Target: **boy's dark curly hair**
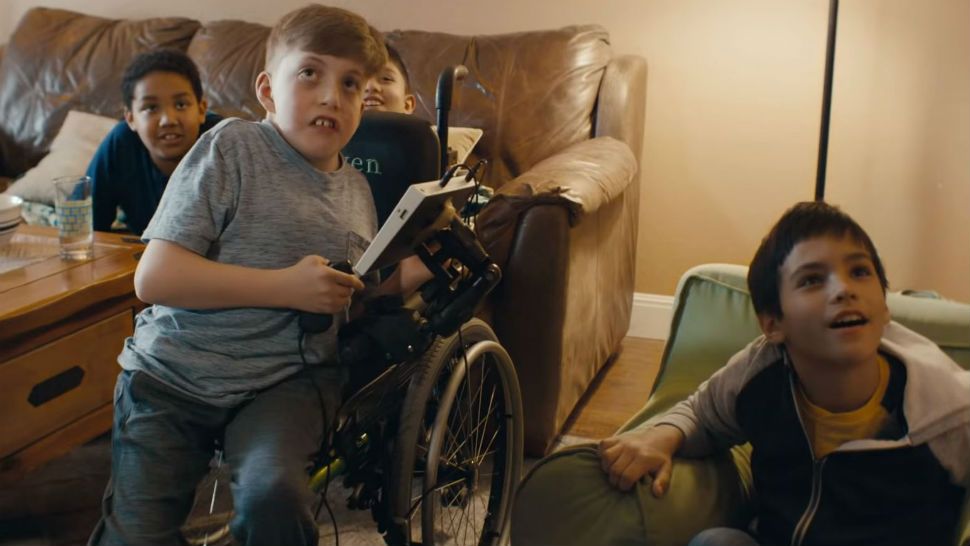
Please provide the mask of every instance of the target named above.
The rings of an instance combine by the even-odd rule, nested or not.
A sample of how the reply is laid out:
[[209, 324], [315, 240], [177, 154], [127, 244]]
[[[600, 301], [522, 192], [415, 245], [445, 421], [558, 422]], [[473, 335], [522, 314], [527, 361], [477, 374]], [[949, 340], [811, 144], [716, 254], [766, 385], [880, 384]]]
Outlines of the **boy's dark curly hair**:
[[807, 239], [823, 236], [848, 237], [864, 247], [869, 254], [884, 292], [888, 289], [888, 283], [882, 262], [869, 236], [853, 219], [835, 206], [819, 201], [798, 203], [784, 213], [761, 243], [749, 267], [747, 282], [756, 314], [782, 318], [779, 287], [781, 267], [796, 244]]
[[131, 109], [134, 96], [134, 90], [138, 82], [152, 72], [169, 72], [181, 75], [187, 79], [192, 87], [197, 100], [201, 102], [203, 93], [201, 80], [197, 66], [187, 54], [179, 50], [166, 48], [141, 53], [132, 60], [126, 68], [122, 78], [122, 95], [125, 107]]

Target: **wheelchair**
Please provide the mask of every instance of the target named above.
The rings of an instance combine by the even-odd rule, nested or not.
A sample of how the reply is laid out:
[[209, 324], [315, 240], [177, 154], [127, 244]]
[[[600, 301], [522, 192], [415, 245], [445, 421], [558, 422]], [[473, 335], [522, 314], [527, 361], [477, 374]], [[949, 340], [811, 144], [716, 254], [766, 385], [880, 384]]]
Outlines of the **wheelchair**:
[[[519, 384], [511, 359], [487, 323], [473, 317], [477, 307], [501, 279], [501, 272], [484, 250], [463, 217], [446, 209], [415, 250], [434, 277], [406, 302], [394, 297], [372, 300], [363, 315], [343, 326], [339, 333], [340, 361], [353, 372], [341, 406], [330, 428], [330, 438], [313, 463], [309, 476], [310, 489], [319, 495], [318, 518], [330, 483], [342, 477], [348, 508], [370, 511], [379, 532], [388, 546], [460, 544], [496, 545], [506, 543], [513, 496], [522, 472], [524, 428]], [[229, 544], [228, 522], [232, 512], [213, 514], [219, 473], [213, 472], [213, 483], [201, 485], [200, 491], [212, 490], [211, 500], [200, 494], [196, 501], [207, 504], [210, 515], [189, 519], [182, 535], [192, 545]], [[439, 111], [439, 138], [424, 121], [423, 130], [443, 155], [448, 138], [440, 129], [448, 121]], [[452, 96], [450, 87], [463, 68], [447, 68], [439, 79], [438, 95]], [[376, 116], [374, 134], [387, 135], [386, 115]], [[456, 174], [454, 168], [441, 177], [444, 184], [450, 176], [472, 176], [476, 173]], [[430, 168], [439, 173], [439, 156], [423, 154], [434, 161]], [[372, 184], [372, 189], [388, 190], [386, 183]], [[429, 169], [425, 160], [420, 168]]]

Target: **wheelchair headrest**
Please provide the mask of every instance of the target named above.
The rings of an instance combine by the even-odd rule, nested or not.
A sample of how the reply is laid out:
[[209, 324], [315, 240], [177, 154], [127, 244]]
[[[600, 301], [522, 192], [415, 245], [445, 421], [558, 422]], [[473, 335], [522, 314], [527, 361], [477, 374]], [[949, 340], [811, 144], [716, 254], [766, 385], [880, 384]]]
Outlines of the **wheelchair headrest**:
[[378, 226], [382, 225], [411, 184], [440, 178], [439, 166], [440, 158], [439, 141], [429, 122], [415, 116], [397, 113], [368, 111], [363, 114], [359, 128], [343, 151], [346, 160], [364, 174], [368, 181], [373, 195], [378, 217]]

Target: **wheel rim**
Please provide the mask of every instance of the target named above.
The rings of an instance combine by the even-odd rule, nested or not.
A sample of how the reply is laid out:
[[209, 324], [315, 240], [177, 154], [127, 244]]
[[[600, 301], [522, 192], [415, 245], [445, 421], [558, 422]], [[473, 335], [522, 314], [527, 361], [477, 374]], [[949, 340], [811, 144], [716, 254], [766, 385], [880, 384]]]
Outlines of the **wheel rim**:
[[514, 404], [508, 378], [499, 359], [508, 357], [500, 345], [486, 340], [475, 345], [467, 352], [467, 367], [460, 351], [445, 368], [440, 378], [449, 378], [440, 395], [433, 428], [428, 443], [420, 502], [422, 513], [422, 543], [427, 544], [489, 544], [497, 541], [507, 519], [510, 491], [517, 480], [514, 450], [508, 449], [515, 431], [509, 421], [509, 409]]

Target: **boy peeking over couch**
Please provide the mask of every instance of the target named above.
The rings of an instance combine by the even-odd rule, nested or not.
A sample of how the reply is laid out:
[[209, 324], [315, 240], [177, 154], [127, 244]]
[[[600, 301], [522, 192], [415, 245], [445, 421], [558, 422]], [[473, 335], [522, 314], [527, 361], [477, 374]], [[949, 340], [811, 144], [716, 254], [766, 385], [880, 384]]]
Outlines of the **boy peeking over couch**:
[[110, 231], [118, 206], [122, 210], [126, 226], [135, 234], [141, 234], [154, 214], [170, 176], [200, 135], [222, 120], [218, 115], [206, 112], [207, 103], [203, 96], [201, 80], [196, 65], [185, 53], [172, 49], [160, 49], [137, 55], [126, 68], [122, 81], [122, 94], [124, 102], [124, 121], [119, 122], [100, 145], [87, 170], [93, 184], [94, 230]]
[[380, 71], [369, 79], [364, 90], [364, 111], [374, 111], [393, 112], [405, 114], [412, 114], [416, 106], [416, 99], [411, 89], [408, 73], [400, 55], [392, 46], [387, 45], [388, 61]]
[[[369, 79], [364, 89], [364, 111], [389, 112], [404, 114], [414, 114], [417, 104], [417, 99], [413, 92], [408, 71], [399, 52], [392, 45], [386, 45], [388, 60], [381, 70]], [[448, 160], [449, 165], [465, 161], [483, 134], [481, 130], [476, 128], [450, 127], [448, 134], [449, 141]], [[492, 189], [483, 185], [478, 188], [476, 194], [466, 205], [462, 215], [475, 214], [488, 203], [493, 194]]]

